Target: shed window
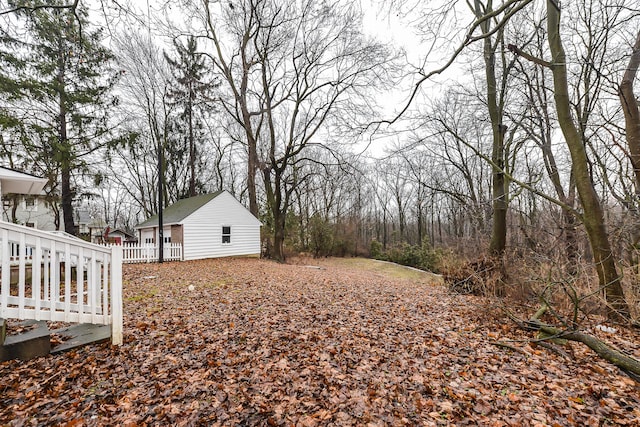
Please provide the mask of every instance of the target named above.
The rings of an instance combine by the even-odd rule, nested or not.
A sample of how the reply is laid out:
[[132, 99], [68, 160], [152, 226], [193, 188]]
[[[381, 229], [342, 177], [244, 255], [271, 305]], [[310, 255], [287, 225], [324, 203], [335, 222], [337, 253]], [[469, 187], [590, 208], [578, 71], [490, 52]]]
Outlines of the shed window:
[[223, 226], [222, 229], [222, 243], [225, 244], [230, 244], [231, 242], [231, 227], [229, 226]]

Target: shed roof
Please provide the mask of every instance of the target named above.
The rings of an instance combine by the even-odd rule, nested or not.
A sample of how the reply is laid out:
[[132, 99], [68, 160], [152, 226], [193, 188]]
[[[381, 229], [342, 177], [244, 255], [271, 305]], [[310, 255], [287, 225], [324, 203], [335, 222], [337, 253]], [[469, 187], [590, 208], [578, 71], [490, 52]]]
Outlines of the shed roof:
[[[206, 194], [183, 199], [182, 199], [167, 207], [163, 211], [163, 226], [181, 223], [184, 219], [203, 206], [221, 194], [225, 190], [221, 190], [214, 193]], [[136, 229], [143, 228], [158, 226], [158, 215], [154, 215], [145, 221], [139, 224], [135, 227]]]
[[135, 238], [136, 236], [120, 228], [116, 228], [109, 231], [109, 236], [111, 236], [113, 234], [118, 234], [118, 233], [130, 238]]

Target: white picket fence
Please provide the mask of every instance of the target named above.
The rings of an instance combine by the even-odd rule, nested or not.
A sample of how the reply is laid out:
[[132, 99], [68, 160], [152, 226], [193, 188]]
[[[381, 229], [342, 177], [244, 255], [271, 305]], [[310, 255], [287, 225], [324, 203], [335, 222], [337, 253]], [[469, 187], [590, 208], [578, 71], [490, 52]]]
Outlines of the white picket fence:
[[64, 235], [51, 233], [0, 221], [0, 318], [7, 318], [59, 321], [73, 323], [110, 324], [112, 329], [112, 344], [122, 345], [122, 248], [116, 246], [109, 248]]
[[[112, 244], [106, 246], [109, 247], [121, 247], [123, 255], [123, 263], [144, 263], [157, 262], [159, 256], [158, 247], [151, 244], [125, 243], [120, 245]], [[182, 244], [178, 243], [165, 243], [163, 249], [163, 261], [182, 261]]]

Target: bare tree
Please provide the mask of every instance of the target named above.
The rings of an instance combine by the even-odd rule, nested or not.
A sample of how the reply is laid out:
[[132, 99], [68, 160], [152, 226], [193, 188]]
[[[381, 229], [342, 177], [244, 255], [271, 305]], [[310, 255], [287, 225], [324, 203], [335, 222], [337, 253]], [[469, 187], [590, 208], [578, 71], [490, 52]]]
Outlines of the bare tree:
[[[306, 158], [307, 149], [312, 146], [328, 147], [334, 139], [328, 129], [340, 132], [342, 141], [348, 141], [348, 131], [362, 121], [359, 117], [370, 112], [373, 104], [372, 88], [388, 84], [386, 72], [391, 53], [382, 45], [367, 39], [358, 29], [360, 12], [351, 5], [331, 4], [318, 5], [312, 1], [282, 3], [269, 0], [255, 0], [222, 5], [223, 23], [215, 21], [208, 2], [203, 5], [206, 10], [207, 36], [215, 47], [211, 57], [222, 76], [231, 95], [230, 101], [223, 102], [223, 108], [244, 129], [248, 153], [247, 174], [250, 208], [254, 214], [258, 214], [257, 193], [255, 179], [256, 171], [261, 173], [268, 213], [273, 221], [274, 243], [273, 258], [284, 259], [284, 246], [286, 214], [292, 202], [293, 189], [302, 180], [295, 176], [296, 164]], [[221, 27], [226, 30], [226, 39], [221, 33]]]
[[562, 42], [560, 19], [561, 15], [560, 4], [555, 0], [547, 0], [547, 21], [548, 41], [552, 59], [549, 64], [553, 75], [554, 97], [560, 127], [571, 155], [572, 169], [576, 182], [576, 186], [584, 212], [582, 216], [593, 254], [600, 285], [604, 290], [613, 313], [625, 317], [629, 315], [629, 309], [626, 303], [615, 261], [605, 224], [602, 206], [592, 180], [588, 158], [581, 132], [572, 115], [570, 97], [568, 88], [566, 56]]
[[[508, 185], [503, 172], [505, 165], [505, 154], [504, 141], [507, 127], [504, 121], [504, 115], [508, 68], [512, 67], [510, 64], [502, 69], [503, 75], [499, 86], [497, 76], [496, 51], [504, 52], [504, 31], [504, 26], [493, 28], [493, 20], [485, 17], [493, 13], [493, 2], [489, 0], [484, 3], [479, 0], [475, 0], [473, 4], [473, 11], [477, 19], [481, 21], [480, 28], [483, 35], [483, 55], [485, 63], [486, 93], [486, 101], [492, 129], [492, 151], [491, 158], [494, 165], [492, 183], [493, 215], [493, 225], [489, 250], [492, 255], [501, 256], [505, 249], [507, 232]], [[501, 60], [505, 62], [504, 53]], [[495, 39], [491, 34], [496, 33]]]
[[[577, 265], [579, 257], [577, 243], [577, 228], [580, 220], [575, 216], [576, 194], [575, 181], [568, 165], [563, 171], [563, 166], [571, 163], [566, 157], [566, 153], [554, 148], [554, 135], [557, 125], [557, 119], [551, 105], [552, 90], [547, 67], [542, 67], [528, 61], [518, 61], [516, 77], [520, 82], [515, 89], [520, 99], [525, 105], [525, 115], [519, 122], [520, 129], [526, 134], [526, 138], [539, 148], [547, 177], [556, 196], [562, 205], [562, 221], [560, 225], [566, 259], [567, 272], [572, 275], [577, 274]], [[545, 35], [541, 30], [543, 25], [542, 18], [537, 18], [533, 16], [528, 23], [521, 21], [524, 27], [528, 27], [535, 38], [529, 45], [536, 57], [542, 57], [545, 50]]]
[[638, 31], [629, 61], [621, 81], [618, 92], [621, 105], [625, 120], [626, 138], [629, 151], [629, 158], [633, 168], [635, 182], [636, 204], [640, 199], [640, 107], [634, 92], [634, 84], [640, 64], [640, 31]]
[[[158, 150], [167, 146], [170, 133], [170, 119], [172, 111], [168, 96], [171, 78], [160, 48], [154, 44], [149, 35], [136, 32], [130, 32], [122, 35], [117, 43], [117, 47], [120, 66], [125, 70], [120, 88], [123, 100], [121, 104], [122, 112], [127, 119], [124, 124], [130, 131], [133, 137], [128, 140], [121, 146], [119, 155], [113, 157], [114, 168], [127, 170], [128, 174], [115, 174], [114, 176], [142, 208], [145, 216], [149, 216], [158, 212], [158, 154]], [[179, 164], [171, 164], [172, 169], [181, 169]], [[172, 199], [165, 194], [164, 200], [168, 202]], [[165, 191], [170, 186], [164, 185]], [[165, 176], [173, 174], [169, 172]]]

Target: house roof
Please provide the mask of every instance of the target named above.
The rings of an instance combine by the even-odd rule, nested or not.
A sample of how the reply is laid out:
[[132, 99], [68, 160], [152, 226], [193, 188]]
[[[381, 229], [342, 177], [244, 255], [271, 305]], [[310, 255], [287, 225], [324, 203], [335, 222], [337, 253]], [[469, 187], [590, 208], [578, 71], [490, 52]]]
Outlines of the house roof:
[[87, 224], [91, 223], [92, 219], [90, 214], [88, 210], [84, 209], [78, 209], [74, 211], [74, 213], [76, 217], [76, 223], [79, 224]]
[[88, 228], [92, 228], [105, 229], [108, 224], [101, 218], [93, 218], [88, 224]]
[[14, 193], [17, 194], [32, 194], [36, 195], [41, 193], [48, 180], [43, 178], [37, 177], [33, 175], [8, 168], [0, 166], [0, 182], [2, 194]]
[[113, 234], [118, 234], [118, 233], [130, 238], [135, 238], [136, 236], [130, 233], [125, 230], [118, 228], [114, 229], [109, 231], [109, 236], [111, 236]]
[[[225, 190], [221, 190], [214, 193], [201, 195], [179, 200], [175, 203], [163, 209], [163, 226], [181, 223], [184, 219], [203, 206], [221, 194]], [[158, 215], [154, 215], [145, 221], [139, 224], [135, 227], [136, 229], [157, 226], [158, 224]]]

